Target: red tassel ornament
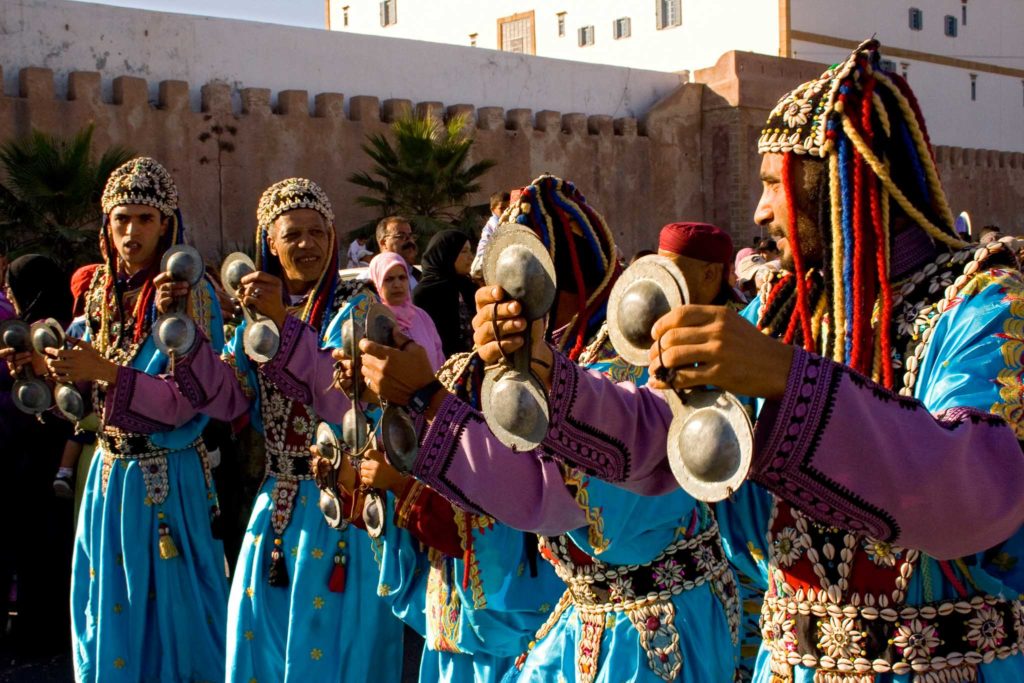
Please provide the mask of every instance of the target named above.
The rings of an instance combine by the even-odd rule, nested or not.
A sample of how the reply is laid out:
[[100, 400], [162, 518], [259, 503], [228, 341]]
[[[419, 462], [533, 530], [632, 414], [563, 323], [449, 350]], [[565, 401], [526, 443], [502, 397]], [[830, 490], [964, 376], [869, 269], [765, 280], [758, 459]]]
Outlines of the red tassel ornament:
[[333, 560], [333, 566], [328, 583], [328, 587], [331, 592], [338, 593], [342, 593], [345, 591], [347, 576], [347, 557], [344, 551], [346, 543], [342, 541], [338, 543], [339, 549], [335, 554]]

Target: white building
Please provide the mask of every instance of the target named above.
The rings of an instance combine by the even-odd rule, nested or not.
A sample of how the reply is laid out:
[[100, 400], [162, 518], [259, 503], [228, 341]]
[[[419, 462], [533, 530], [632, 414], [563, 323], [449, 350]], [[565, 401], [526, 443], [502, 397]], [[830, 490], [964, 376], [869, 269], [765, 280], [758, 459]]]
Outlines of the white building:
[[1024, 152], [1024, 2], [1016, 0], [806, 0], [467, 0], [325, 0], [327, 24], [330, 29], [532, 54], [540, 56], [671, 72], [691, 71], [711, 65], [730, 49], [833, 63], [843, 59], [860, 40], [876, 34], [893, 69], [905, 74], [920, 99], [934, 143]]

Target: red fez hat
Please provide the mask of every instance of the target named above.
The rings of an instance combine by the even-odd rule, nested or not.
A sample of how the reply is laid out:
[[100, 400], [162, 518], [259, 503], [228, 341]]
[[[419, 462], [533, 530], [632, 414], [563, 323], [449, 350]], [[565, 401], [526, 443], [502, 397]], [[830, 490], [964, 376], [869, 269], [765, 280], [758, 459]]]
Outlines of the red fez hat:
[[711, 263], [720, 263], [727, 266], [731, 264], [733, 256], [733, 244], [729, 235], [721, 229], [711, 224], [694, 222], [675, 222], [664, 226], [661, 230], [659, 240], [659, 249], [683, 256]]

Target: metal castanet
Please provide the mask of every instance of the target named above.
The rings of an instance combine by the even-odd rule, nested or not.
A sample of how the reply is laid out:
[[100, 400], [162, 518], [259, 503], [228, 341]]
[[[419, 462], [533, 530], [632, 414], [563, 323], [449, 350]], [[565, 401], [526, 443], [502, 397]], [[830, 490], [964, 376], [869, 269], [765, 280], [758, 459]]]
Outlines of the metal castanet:
[[[340, 440], [334, 428], [326, 422], [317, 426], [315, 442], [321, 457], [329, 463], [328, 473], [326, 477], [317, 476], [317, 484], [321, 491], [319, 506], [328, 524], [334, 528], [343, 529], [349, 524], [344, 518], [342, 504], [335, 487], [338, 471], [343, 464], [343, 459], [348, 458], [354, 468], [358, 469], [370, 444], [371, 426], [359, 405], [361, 391], [358, 343], [364, 336], [370, 325], [356, 321], [353, 314], [343, 323], [341, 333], [343, 350], [353, 363], [353, 380], [350, 394], [351, 406], [342, 419]], [[377, 538], [383, 533], [386, 513], [382, 498], [378, 490], [359, 487], [366, 494], [361, 514], [368, 533], [372, 538]], [[377, 320], [385, 314], [370, 307], [377, 330], [390, 329]], [[386, 315], [391, 315], [391, 311], [385, 308]], [[385, 339], [378, 333], [377, 340]]]
[[[29, 364], [20, 369], [11, 391], [12, 399], [18, 409], [30, 415], [40, 415], [52, 406], [52, 393], [47, 383], [36, 376]], [[12, 319], [0, 323], [0, 342], [3, 348], [10, 348], [19, 353], [32, 350], [31, 340], [32, 336], [30, 328], [24, 321]]]
[[[531, 347], [528, 341], [522, 348], [505, 357], [501, 363], [486, 370], [481, 391], [481, 405], [488, 427], [501, 442], [516, 451], [531, 450], [540, 444], [548, 430], [550, 414], [545, 387], [531, 370]], [[516, 224], [501, 224], [489, 243], [485, 256], [483, 271], [486, 284], [500, 286], [511, 299], [519, 302], [528, 324], [547, 315], [554, 303], [557, 294], [555, 268], [547, 250], [532, 231]]]
[[[732, 394], [711, 387], [664, 392], [673, 414], [666, 445], [669, 464], [680, 486], [699, 501], [712, 502], [727, 498], [743, 483], [751, 465], [753, 445], [753, 427], [746, 409]], [[656, 321], [674, 308], [689, 303], [689, 293], [683, 274], [671, 260], [657, 255], [640, 258], [621, 275], [610, 294], [608, 306], [608, 334], [616, 352], [629, 363], [647, 367], [652, 344], [651, 331]]]
[[[63, 349], [66, 345], [66, 335], [59, 322], [52, 318], [34, 323], [31, 327], [31, 340], [32, 346], [37, 353], [45, 355], [45, 349], [50, 348]], [[77, 422], [84, 418], [86, 409], [85, 402], [80, 392], [72, 384], [58, 382], [53, 393], [54, 402], [59, 411], [67, 418], [72, 421]]]
[[327, 477], [322, 481], [320, 475], [315, 479], [320, 490], [319, 507], [328, 525], [335, 529], [344, 530], [350, 524], [344, 517], [342, 503], [335, 488], [337, 473], [344, 456], [344, 450], [332, 426], [327, 423], [320, 423], [317, 428], [314, 442], [321, 457], [330, 464]]
[[[196, 324], [187, 313], [187, 297], [175, 302], [173, 310], [159, 317], [154, 324], [154, 340], [158, 349], [167, 356], [179, 356], [189, 353], [197, 338]], [[202, 279], [205, 267], [200, 252], [190, 245], [176, 245], [165, 252], [161, 261], [161, 271], [170, 275], [175, 282], [187, 282], [190, 287], [195, 287]]]
[[[403, 407], [392, 404], [386, 404], [381, 418], [380, 431], [381, 442], [389, 461], [402, 472], [415, 461], [418, 452], [418, 436], [412, 419], [408, 411]], [[394, 331], [397, 327], [397, 321], [390, 309], [378, 302], [370, 305], [365, 321], [366, 338], [378, 344], [395, 347]]]
[[[246, 322], [246, 328], [243, 334], [243, 348], [247, 356], [256, 362], [265, 363], [273, 359], [280, 347], [280, 331], [273, 321], [243, 305], [239, 304]], [[240, 301], [239, 290], [242, 278], [256, 270], [253, 260], [244, 252], [234, 252], [226, 257], [221, 268], [221, 282], [227, 294], [236, 301]]]

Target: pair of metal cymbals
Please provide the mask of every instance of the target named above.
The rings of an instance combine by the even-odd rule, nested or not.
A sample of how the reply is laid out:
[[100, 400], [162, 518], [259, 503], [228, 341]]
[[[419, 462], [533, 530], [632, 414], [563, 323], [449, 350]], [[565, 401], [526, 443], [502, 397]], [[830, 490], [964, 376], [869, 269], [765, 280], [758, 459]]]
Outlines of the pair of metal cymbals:
[[[418, 435], [411, 416], [405, 408], [392, 404], [385, 404], [380, 423], [380, 436], [383, 447], [389, 461], [402, 472], [409, 472], [418, 454]], [[365, 322], [366, 338], [376, 343], [393, 347], [395, 343], [394, 333], [397, 328], [397, 321], [388, 306], [374, 302], [370, 307], [367, 313]]]
[[[175, 355], [179, 356], [187, 354], [195, 344], [197, 333], [195, 322], [185, 313], [187, 302], [178, 302], [174, 311], [166, 313], [158, 318], [154, 324], [154, 340], [158, 349], [167, 356]], [[202, 279], [205, 269], [204, 263], [199, 251], [189, 245], [176, 245], [165, 252], [161, 261], [161, 271], [167, 273], [177, 282], [186, 282], [192, 287], [196, 286]]]
[[[246, 320], [246, 329], [243, 335], [243, 348], [248, 357], [260, 363], [269, 362], [276, 354], [280, 346], [280, 331], [271, 319], [251, 311], [247, 306], [241, 306]], [[227, 256], [222, 265], [221, 272], [222, 285], [230, 297], [239, 301], [239, 290], [242, 278], [256, 270], [253, 260], [244, 252], [236, 252]]]
[[[343, 457], [348, 457], [347, 450], [339, 440], [333, 426], [323, 421], [316, 429], [315, 443], [321, 456], [331, 464], [331, 476], [328, 482], [317, 482], [320, 488], [319, 507], [329, 526], [339, 530], [345, 529], [349, 525], [343, 514], [343, 504], [334, 486], [335, 474], [341, 466]], [[386, 516], [386, 512], [382, 497], [378, 491], [371, 489], [365, 494], [362, 516], [368, 535], [372, 538], [378, 538], [383, 534]]]
[[[742, 484], [752, 463], [753, 428], [746, 410], [732, 394], [711, 388], [664, 392], [674, 415], [668, 434], [667, 453], [670, 466], [680, 486], [698, 500], [712, 502], [727, 498]], [[609, 337], [618, 354], [629, 363], [639, 366], [650, 365], [649, 353], [654, 342], [651, 331], [656, 321], [673, 309], [689, 302], [689, 293], [683, 274], [670, 259], [655, 254], [639, 259], [621, 275], [610, 294], [607, 317]]]
[[[34, 323], [31, 327], [31, 342], [34, 349], [38, 354], [45, 355], [46, 348], [64, 348], [66, 343], [66, 335], [60, 323], [52, 318]], [[76, 422], [84, 418], [86, 409], [85, 402], [80, 392], [72, 384], [60, 382], [56, 386], [53, 393], [54, 403], [60, 412], [67, 418]]]
[[[39, 415], [49, 409], [53, 404], [53, 396], [48, 384], [36, 376], [29, 365], [21, 369], [11, 391], [12, 399], [18, 409], [30, 415]], [[20, 353], [32, 350], [32, 331], [29, 325], [19, 319], [12, 319], [0, 323], [0, 341], [4, 348], [11, 348]]]
[[[489, 428], [502, 443], [517, 451], [531, 450], [539, 445], [548, 431], [550, 416], [546, 389], [530, 369], [531, 352], [528, 342], [498, 366], [485, 372], [481, 394], [481, 407]], [[547, 315], [554, 303], [557, 294], [555, 268], [548, 251], [532, 231], [517, 224], [502, 224], [495, 233], [486, 250], [483, 271], [486, 284], [500, 286], [511, 299], [518, 301], [522, 307], [522, 316], [530, 323]]]

